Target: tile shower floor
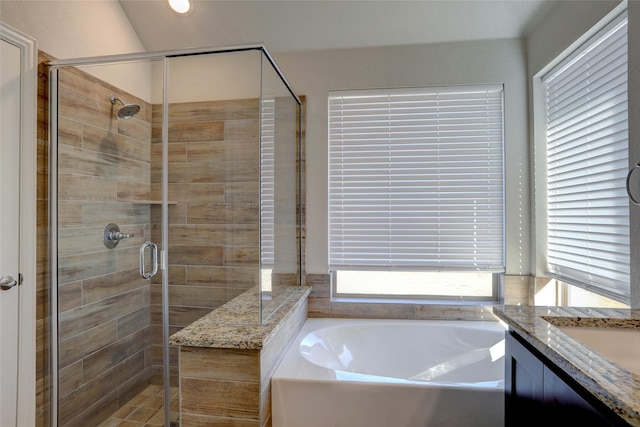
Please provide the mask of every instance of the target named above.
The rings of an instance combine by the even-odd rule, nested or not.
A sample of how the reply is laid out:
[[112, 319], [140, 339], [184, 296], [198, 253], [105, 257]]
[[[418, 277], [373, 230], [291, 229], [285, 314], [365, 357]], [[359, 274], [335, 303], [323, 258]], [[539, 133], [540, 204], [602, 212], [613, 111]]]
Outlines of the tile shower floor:
[[[113, 414], [110, 418], [101, 423], [98, 427], [155, 427], [164, 426], [163, 387], [159, 385], [150, 385]], [[178, 394], [178, 387], [171, 387], [170, 392], [171, 426], [178, 426], [179, 407]]]

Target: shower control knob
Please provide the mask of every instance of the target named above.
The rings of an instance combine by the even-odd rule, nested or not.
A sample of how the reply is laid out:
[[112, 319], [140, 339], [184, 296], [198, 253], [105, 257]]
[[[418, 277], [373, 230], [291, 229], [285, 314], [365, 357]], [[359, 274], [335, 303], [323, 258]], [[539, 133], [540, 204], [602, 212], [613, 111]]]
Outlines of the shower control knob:
[[113, 223], [109, 223], [106, 227], [103, 234], [103, 242], [106, 247], [111, 249], [116, 247], [120, 240], [134, 236], [134, 234], [127, 234], [121, 233], [118, 225]]
[[108, 238], [113, 241], [121, 240], [125, 238], [133, 237], [135, 235], [133, 234], [124, 234], [120, 232], [110, 232]]

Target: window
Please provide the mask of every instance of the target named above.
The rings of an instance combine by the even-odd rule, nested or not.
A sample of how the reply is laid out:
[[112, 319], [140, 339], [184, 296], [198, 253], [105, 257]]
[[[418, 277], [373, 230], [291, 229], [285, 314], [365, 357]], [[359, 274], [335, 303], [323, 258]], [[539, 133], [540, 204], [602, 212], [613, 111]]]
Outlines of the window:
[[[497, 299], [495, 273], [504, 272], [504, 204], [503, 85], [480, 85], [408, 89], [347, 91], [331, 92], [329, 98], [329, 266], [336, 274], [336, 294], [415, 295], [446, 298]], [[374, 285], [373, 280], [384, 283]]]
[[272, 285], [271, 277], [275, 261], [275, 220], [274, 216], [275, 208], [275, 99], [271, 98], [261, 98], [260, 131], [260, 252], [261, 276], [261, 290], [265, 292], [271, 291]]
[[625, 13], [613, 21], [542, 78], [545, 102], [547, 169], [547, 275], [619, 301], [628, 303], [630, 290], [629, 212], [625, 184], [628, 162], [627, 51], [627, 18]]

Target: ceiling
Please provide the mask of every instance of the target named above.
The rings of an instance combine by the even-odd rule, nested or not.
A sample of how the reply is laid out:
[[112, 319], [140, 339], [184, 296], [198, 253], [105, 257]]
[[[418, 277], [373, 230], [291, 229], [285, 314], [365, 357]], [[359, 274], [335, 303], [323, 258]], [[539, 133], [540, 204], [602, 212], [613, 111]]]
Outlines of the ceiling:
[[169, 50], [193, 47], [205, 47], [264, 43], [271, 52], [419, 44], [486, 39], [515, 38], [524, 36], [548, 11], [555, 1], [547, 0], [289, 0], [282, 1], [262, 0], [238, 0], [230, 1], [208, 0], [195, 0], [193, 11], [186, 16], [181, 16], [171, 11], [164, 0], [118, 0], [147, 51]]

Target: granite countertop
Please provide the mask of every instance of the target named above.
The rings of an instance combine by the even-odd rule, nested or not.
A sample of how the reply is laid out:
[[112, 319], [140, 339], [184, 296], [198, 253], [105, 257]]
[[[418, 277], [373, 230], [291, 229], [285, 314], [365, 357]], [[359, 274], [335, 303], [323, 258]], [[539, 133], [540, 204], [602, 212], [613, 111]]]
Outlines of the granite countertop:
[[291, 287], [280, 294], [278, 298], [282, 300], [276, 311], [261, 324], [256, 322], [258, 313], [260, 309], [260, 297], [258, 289], [254, 287], [174, 334], [169, 339], [170, 344], [176, 346], [218, 348], [249, 349], [261, 349], [270, 336], [274, 334], [282, 323], [283, 319], [303, 302], [311, 291], [311, 287]]
[[525, 340], [573, 378], [587, 390], [632, 426], [640, 426], [640, 375], [633, 373], [602, 356], [585, 345], [567, 335], [554, 326], [611, 327], [640, 329], [640, 310], [597, 308], [515, 306], [495, 306], [494, 313]]

